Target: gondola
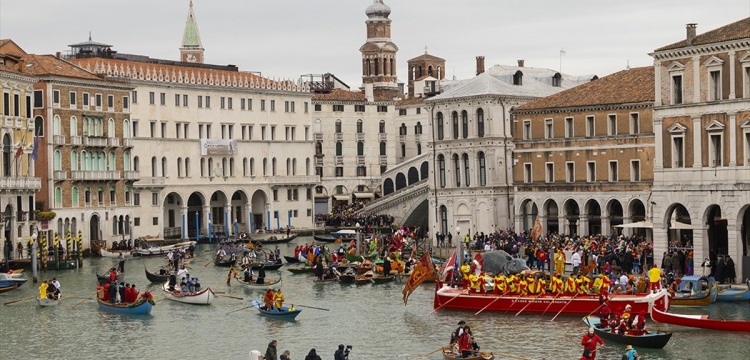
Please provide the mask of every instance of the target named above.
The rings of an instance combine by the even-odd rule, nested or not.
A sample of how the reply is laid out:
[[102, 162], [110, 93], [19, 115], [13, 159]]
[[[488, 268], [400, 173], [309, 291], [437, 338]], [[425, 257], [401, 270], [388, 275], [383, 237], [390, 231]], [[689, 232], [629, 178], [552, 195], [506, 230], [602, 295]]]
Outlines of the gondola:
[[316, 284], [322, 284], [336, 282], [338, 281], [338, 277], [332, 277], [330, 278], [326, 278], [322, 279], [322, 280], [317, 278], [313, 279], [313, 283]]
[[287, 270], [294, 274], [307, 274], [307, 273], [311, 274], [314, 272], [314, 268], [308, 266], [304, 266], [302, 267], [287, 267], [286, 270]]
[[97, 298], [100, 310], [117, 314], [126, 315], [149, 315], [155, 303], [152, 298], [145, 298], [141, 297], [135, 303], [121, 304], [112, 304]]
[[[268, 261], [264, 263], [265, 267], [263, 268], [266, 270], [272, 271], [273, 270], [277, 270], [283, 266], [283, 264], [280, 259], [279, 261]], [[256, 271], [261, 269], [261, 264], [252, 264], [252, 270]]]
[[744, 320], [721, 320], [709, 319], [707, 315], [686, 315], [669, 313], [656, 308], [652, 307], [650, 311], [650, 315], [653, 321], [675, 325], [715, 330], [720, 331], [745, 332], [750, 332], [750, 321]]
[[717, 301], [745, 301], [750, 300], [750, 279], [747, 285], [744, 289], [733, 289], [731, 288], [723, 290], [718, 293]]
[[387, 275], [389, 276], [373, 276], [371, 279], [374, 285], [375, 284], [380, 284], [389, 283], [395, 281], [396, 277], [392, 275]]
[[285, 307], [283, 307], [279, 310], [275, 310], [269, 311], [265, 309], [265, 306], [262, 306], [257, 300], [253, 300], [252, 305], [258, 309], [260, 315], [268, 317], [273, 319], [290, 320], [288, 321], [294, 320], [301, 311], [300, 309], [296, 309]]
[[350, 274], [346, 273], [348, 274], [343, 274], [339, 276], [339, 282], [342, 284], [350, 284], [355, 283], [356, 279], [356, 275], [354, 274]]
[[[109, 283], [110, 281], [110, 279], [108, 275], [110, 273], [106, 273], [108, 274], [103, 276], [96, 274], [99, 283]], [[123, 274], [118, 272], [116, 277], [116, 281], [120, 281], [123, 280], [124, 276]]]
[[315, 235], [313, 236], [315, 240], [315, 241], [329, 243], [333, 243], [337, 242], [337, 240], [341, 239], [342, 243], [343, 242], [351, 240], [350, 238], [346, 238], [334, 237], [330, 235]]
[[43, 298], [38, 297], [36, 298], [38, 305], [42, 307], [46, 307], [58, 305], [61, 299], [62, 295], [58, 295], [57, 299], [51, 299], [47, 297]]
[[285, 256], [287, 255], [283, 256], [285, 260], [286, 260], [288, 264], [300, 263], [301, 261], [293, 256]]
[[671, 305], [682, 306], [707, 306], [716, 301], [718, 297], [718, 287], [713, 277], [700, 276], [685, 276], [680, 279], [680, 284], [675, 294], [670, 301]]
[[610, 341], [626, 345], [631, 345], [637, 348], [663, 349], [669, 341], [672, 335], [672, 332], [663, 332], [656, 330], [647, 330], [645, 334], [639, 335], [621, 335], [611, 332], [609, 328], [605, 326], [603, 328], [599, 317], [589, 316], [584, 318], [584, 322], [588, 327], [593, 327], [597, 335], [606, 341]]
[[[274, 235], [265, 238], [261, 238], [257, 235], [250, 235], [250, 240], [254, 243], [259, 243], [264, 245], [271, 244], [278, 244], [291, 242], [293, 240], [297, 237], [297, 234], [291, 234], [288, 236], [277, 237]], [[278, 234], [281, 235], [283, 234]]]
[[242, 284], [251, 288], [266, 289], [264, 288], [273, 287], [277, 287], [281, 286], [282, 278], [280, 277], [276, 280], [267, 280], [266, 279], [264, 283], [257, 283], [254, 279], [253, 281], [249, 283], [244, 281], [243, 279], [239, 277], [235, 277], [235, 280]]
[[168, 281], [170, 274], [164, 275], [157, 274], [149, 272], [144, 266], [145, 273], [148, 280], [153, 283], [164, 283]]
[[446, 360], [451, 359], [474, 360], [493, 360], [495, 355], [491, 352], [487, 353], [488, 352], [479, 352], [480, 356], [461, 357], [460, 354], [456, 354], [451, 347], [442, 347], [443, 358]]
[[707, 306], [711, 304], [711, 293], [705, 293], [697, 295], [693, 296], [681, 297], [679, 295], [672, 298], [670, 302], [672, 306]]
[[216, 296], [210, 287], [194, 293], [183, 293], [179, 291], [171, 291], [168, 289], [169, 285], [168, 283], [164, 283], [162, 290], [166, 298], [174, 301], [188, 304], [199, 305], [210, 305], [212, 301]]
[[229, 267], [234, 266], [237, 260], [236, 259], [222, 260], [217, 260], [219, 259], [213, 261], [215, 266], [224, 267]]

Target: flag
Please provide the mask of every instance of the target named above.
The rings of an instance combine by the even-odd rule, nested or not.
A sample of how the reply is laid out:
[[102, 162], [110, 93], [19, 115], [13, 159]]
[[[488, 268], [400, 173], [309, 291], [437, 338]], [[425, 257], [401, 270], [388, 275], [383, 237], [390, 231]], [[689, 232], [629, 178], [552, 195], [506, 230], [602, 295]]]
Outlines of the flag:
[[447, 272], [454, 270], [456, 263], [457, 259], [456, 258], [456, 250], [454, 250], [452, 255], [449, 257], [448, 261], [444, 264], [442, 269], [441, 272], [441, 278], [444, 278]]
[[14, 160], [17, 160], [23, 153], [23, 146], [21, 143], [18, 148], [15, 154]]
[[435, 269], [428, 252], [425, 252], [420, 260], [412, 271], [402, 291], [404, 303], [406, 305], [409, 296], [420, 284], [429, 279], [435, 279]]
[[35, 137], [34, 144], [34, 146], [31, 154], [31, 158], [35, 161], [37, 160], [38, 150], [39, 137]]
[[537, 215], [534, 226], [531, 233], [531, 237], [533, 241], [537, 241], [542, 234], [542, 225], [541, 225], [539, 217]]
[[484, 262], [482, 256], [481, 258], [481, 253], [477, 253], [473, 261], [476, 265], [477, 269], [477, 273], [481, 273], [481, 272], [483, 269]]

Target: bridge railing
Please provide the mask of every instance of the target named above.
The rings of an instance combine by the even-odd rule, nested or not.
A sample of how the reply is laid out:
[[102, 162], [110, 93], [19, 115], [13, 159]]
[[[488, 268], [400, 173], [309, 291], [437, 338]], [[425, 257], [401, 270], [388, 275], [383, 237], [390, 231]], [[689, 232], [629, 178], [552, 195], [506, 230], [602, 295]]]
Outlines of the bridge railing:
[[415, 193], [428, 190], [428, 179], [423, 179], [406, 187], [384, 196], [369, 203], [364, 207], [355, 213], [359, 215], [365, 215], [376, 214], [384, 209], [391, 207], [394, 202], [400, 203], [403, 199]]

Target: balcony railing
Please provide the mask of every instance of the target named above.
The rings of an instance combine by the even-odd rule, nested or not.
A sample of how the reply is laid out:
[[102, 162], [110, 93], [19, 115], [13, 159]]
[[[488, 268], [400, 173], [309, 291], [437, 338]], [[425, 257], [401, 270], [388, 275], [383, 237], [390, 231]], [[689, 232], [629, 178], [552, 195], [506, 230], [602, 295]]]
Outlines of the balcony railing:
[[41, 187], [41, 179], [37, 177], [0, 177], [0, 190], [33, 190], [38, 191]]
[[358, 155], [356, 159], [357, 163], [357, 165], [364, 165], [365, 163], [365, 156], [361, 155]]
[[315, 141], [322, 141], [323, 139], [323, 133], [314, 133], [314, 137]]
[[121, 180], [120, 171], [71, 171], [71, 179], [79, 181], [84, 180]]
[[414, 134], [414, 138], [416, 142], [419, 142], [421, 137], [421, 134]]
[[70, 144], [76, 146], [80, 146], [82, 143], [82, 137], [80, 136], [70, 136]]
[[28, 127], [27, 126], [26, 121], [25, 123], [24, 118], [18, 117], [16, 117], [15, 120], [15, 128], [19, 129], [24, 128]]
[[323, 166], [323, 158], [317, 157], [315, 159], [315, 165], [318, 166]]
[[343, 156], [335, 156], [335, 164], [338, 165], [343, 165]]
[[337, 141], [343, 141], [343, 133], [342, 133], [338, 132], [340, 133], [335, 133], [334, 136], [334, 140]]
[[125, 138], [122, 140], [123, 146], [123, 147], [127, 148], [131, 148], [134, 146], [134, 142], [132, 138]]
[[380, 165], [387, 165], [388, 161], [387, 160], [387, 155], [380, 155], [379, 160]]
[[67, 175], [67, 171], [63, 170], [55, 170], [53, 174], [53, 179], [62, 181], [63, 180], [67, 180], [68, 176]]
[[385, 133], [379, 133], [378, 136], [379, 141], [387, 141], [387, 134]]
[[111, 138], [107, 138], [107, 145], [110, 147], [119, 147], [120, 145], [120, 139], [115, 137], [109, 137]]
[[359, 141], [364, 141], [365, 139], [365, 134], [363, 133], [356, 133], [356, 140]]
[[54, 135], [53, 138], [53, 145], [58, 146], [60, 146], [65, 145], [66, 141], [65, 140], [65, 136], [61, 135]]
[[100, 147], [106, 147], [108, 142], [107, 143], [107, 138], [99, 137], [84, 136], [83, 139], [83, 145], [85, 146]]
[[407, 135], [399, 135], [399, 141], [402, 142], [406, 142], [407, 138]]
[[680, 168], [684, 167], [684, 162], [681, 160], [676, 160], [675, 162], [675, 166], [676, 168]]
[[144, 177], [139, 179], [134, 185], [138, 187], [164, 187], [166, 180], [166, 178], [162, 177]]
[[140, 175], [139, 171], [124, 171], [124, 179], [127, 180], [138, 180], [140, 179]]
[[318, 176], [312, 175], [296, 175], [294, 176], [274, 176], [269, 179], [273, 185], [298, 185], [317, 184], [320, 179]]
[[4, 116], [4, 127], [12, 128], [14, 126], [14, 122], [12, 117], [8, 116]]

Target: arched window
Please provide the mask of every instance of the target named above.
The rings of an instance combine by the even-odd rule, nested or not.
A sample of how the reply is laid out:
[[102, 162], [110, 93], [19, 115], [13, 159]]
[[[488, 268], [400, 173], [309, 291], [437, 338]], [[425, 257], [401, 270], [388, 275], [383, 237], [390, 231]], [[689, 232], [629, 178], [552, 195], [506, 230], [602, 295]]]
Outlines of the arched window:
[[60, 187], [56, 187], [55, 190], [55, 206], [57, 207], [61, 207], [62, 205], [62, 188]]
[[130, 124], [129, 120], [125, 119], [123, 123], [123, 129], [122, 134], [123, 132], [123, 138], [128, 139], [131, 137], [130, 130]]
[[478, 157], [479, 177], [479, 185], [482, 186], [486, 186], [486, 163], [485, 156], [484, 152], [479, 152], [477, 156]]
[[272, 158], [272, 176], [276, 176], [277, 174], [277, 163], [276, 158]]
[[438, 140], [443, 140], [444, 138], [444, 124], [443, 122], [444, 120], [442, 112], [438, 112], [437, 115], [437, 121], [436, 119], [437, 125], [437, 136]]
[[60, 118], [58, 115], [55, 115], [53, 119], [53, 135], [62, 135], [61, 119]]
[[151, 160], [151, 176], [153, 177], [157, 177], [157, 159], [154, 155]]
[[116, 169], [116, 164], [115, 153], [116, 152], [113, 151], [109, 152], [108, 166], [108, 170], [111, 171], [115, 171]]
[[225, 157], [223, 158], [222, 159], [222, 167], [221, 169], [222, 173], [222, 177], [226, 177], [230, 174], [228, 174], [229, 167], [228, 169], [227, 158]]
[[322, 143], [321, 141], [317, 141], [315, 145], [315, 154], [323, 154], [322, 149]]
[[248, 160], [247, 158], [243, 158], [243, 164], [242, 162], [243, 170], [243, 176], [247, 177], [249, 172], [248, 171]]
[[200, 160], [200, 176], [203, 177], [205, 176], [206, 164], [206, 159], [202, 158]]
[[459, 126], [458, 113], [454, 111], [452, 114], [452, 119], [453, 135], [453, 139], [458, 139], [459, 137]]
[[177, 160], [177, 174], [178, 178], [181, 178], [183, 176], [183, 172], [182, 169], [183, 165], [182, 158], [178, 157]]
[[440, 207], [440, 218], [441, 234], [445, 235], [448, 231], [447, 210], [446, 206], [442, 205]]
[[137, 156], [136, 155], [133, 159], [133, 171], [139, 172], [137, 171], [141, 170], [139, 168], [139, 157]]
[[476, 113], [477, 121], [477, 137], [484, 137], [485, 132], [484, 121], [484, 112], [482, 108], [478, 109]]
[[89, 154], [87, 151], [83, 150], [81, 151], [80, 164], [80, 170], [84, 171], [89, 169], [88, 168]]
[[406, 157], [406, 145], [405, 143], [401, 143], [401, 157], [404, 158]]
[[110, 118], [109, 120], [108, 118], [108, 129], [107, 127], [108, 133], [108, 137], [112, 138], [116, 137], [116, 134], [115, 123], [114, 119]]
[[294, 176], [296, 175], [296, 171], [297, 163], [296, 158], [293, 158], [292, 161], [292, 175]]
[[357, 155], [359, 156], [363, 156], [364, 154], [364, 142], [360, 141], [357, 144]]
[[292, 159], [288, 158], [286, 160], [286, 174], [287, 176], [291, 175], [291, 160]]
[[211, 158], [209, 158], [207, 164], [207, 174], [209, 177], [213, 177], [214, 175], [214, 170], [213, 159]]
[[463, 110], [461, 114], [462, 124], [462, 134], [464, 139], [468, 138], [468, 132], [469, 128], [468, 121], [468, 115], [467, 111]]
[[83, 119], [83, 124], [82, 131], [83, 129], [82, 135], [85, 136], [89, 136], [90, 134], [90, 130], [89, 128], [90, 124], [90, 119], [84, 116]]
[[438, 157], [439, 179], [439, 187], [441, 188], [445, 188], [446, 186], [446, 175], [445, 162], [445, 158], [443, 154], [439, 154]]
[[437, 68], [437, 74], [436, 78], [438, 79], [442, 79], [443, 78], [442, 75], [442, 68], [443, 67], [439, 66]]
[[513, 85], [522, 85], [522, 82], [523, 74], [519, 69], [513, 76]]
[[229, 161], [229, 176], [235, 177], [235, 162], [234, 158], [230, 158]]
[[342, 142], [341, 143], [340, 141], [336, 143], [336, 156], [342, 156], [343, 151], [343, 147]]
[[84, 192], [84, 197], [85, 205], [90, 205], [91, 201], [91, 192], [90, 187], [85, 187]]
[[58, 150], [57, 149], [54, 153], [54, 169], [55, 171], [59, 171], [62, 170], [61, 167], [61, 152]]
[[433, 69], [432, 65], [429, 65], [428, 68], [427, 72], [428, 76], [433, 76]]
[[399, 135], [407, 135], [407, 128], [405, 124], [403, 123], [402, 123], [399, 129]]
[[465, 176], [465, 183], [466, 187], [470, 187], [470, 175], [469, 158], [468, 154], [464, 153], [463, 155], [464, 169], [465, 173], [464, 178]]
[[363, 122], [360, 118], [360, 120], [357, 120], [356, 126], [356, 130], [358, 134], [362, 134], [363, 132]]
[[384, 120], [381, 120], [379, 124], [379, 133], [381, 134], [385, 134], [386, 132], [386, 124]]
[[452, 158], [453, 158], [455, 179], [455, 187], [460, 187], [461, 183], [460, 178], [461, 180], [461, 173], [460, 160], [458, 155], [454, 154]]
[[[44, 136], [44, 119], [40, 116], [36, 116], [34, 119], [34, 136]], [[58, 134], [53, 134], [56, 135], [60, 135]]]
[[190, 160], [189, 158], [185, 158], [185, 177], [190, 177], [190, 164], [191, 166]]
[[337, 120], [335, 123], [335, 133], [342, 133], [342, 127], [341, 120]]
[[310, 175], [311, 166], [311, 162], [310, 158], [306, 158], [305, 169], [305, 175]]
[[161, 176], [163, 177], [167, 177], [168, 173], [167, 168], [167, 158], [165, 157], [163, 157], [161, 161], [161, 172], [162, 172]]
[[77, 187], [72, 187], [71, 192], [71, 202], [74, 208], [79, 206], [79, 191]]
[[71, 116], [70, 121], [70, 136], [78, 136], [77, 125], [77, 120], [75, 116]]
[[422, 134], [422, 127], [421, 122], [417, 122], [417, 124], [415, 126], [415, 134]]
[[131, 169], [131, 164], [130, 151], [124, 151], [123, 154], [123, 170], [126, 171], [130, 171]]
[[78, 169], [78, 154], [75, 150], [71, 151], [71, 170], [73, 171], [77, 171]]
[[422, 150], [421, 143], [417, 143], [417, 155], [421, 155]]
[[380, 156], [385, 156], [387, 155], [386, 150], [386, 146], [387, 146], [385, 141], [381, 141], [383, 142], [380, 142]]
[[254, 171], [255, 165], [254, 158], [251, 158], [249, 168], [250, 168], [249, 173], [250, 171], [250, 176], [255, 176], [255, 172]]

